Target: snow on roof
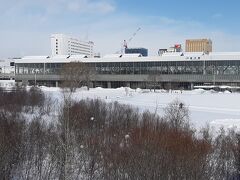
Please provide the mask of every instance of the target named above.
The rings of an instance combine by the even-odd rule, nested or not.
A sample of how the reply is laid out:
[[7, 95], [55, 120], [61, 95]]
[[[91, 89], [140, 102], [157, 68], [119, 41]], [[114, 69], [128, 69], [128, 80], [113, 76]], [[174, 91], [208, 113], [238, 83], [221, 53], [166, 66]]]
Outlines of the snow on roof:
[[71, 59], [76, 59], [83, 58], [87, 58], [87, 55], [81, 54], [79, 55], [72, 55], [68, 58]]
[[56, 55], [52, 56], [52, 59], [67, 59], [71, 56], [69, 55]]
[[166, 52], [161, 55], [163, 56], [182, 56], [184, 54], [181, 52]]
[[[74, 62], [79, 61], [88, 63], [95, 62], [140, 62], [161, 61], [209, 61], [216, 60], [220, 61], [225, 60], [236, 60], [240, 61], [240, 52], [232, 54], [233, 53], [223, 54], [214, 54], [216, 53], [206, 54], [202, 55], [201, 52], [195, 53], [185, 53], [179, 52], [181, 53], [166, 53], [162, 56], [155, 56], [139, 57], [138, 55], [134, 54], [117, 54], [107, 55], [102, 58], [85, 58], [85, 56], [80, 55], [66, 56], [68, 55], [62, 56], [55, 56], [51, 57], [47, 56], [31, 56], [25, 57], [16, 61], [16, 63], [63, 63]], [[196, 57], [201, 57], [199, 58], [194, 58]]]
[[25, 56], [21, 59], [44, 59], [49, 58], [49, 56]]
[[135, 53], [131, 54], [123, 54], [122, 57], [141, 57], [143, 56], [139, 53]]
[[103, 57], [104, 58], [119, 58], [123, 55], [121, 54], [108, 54]]
[[203, 56], [204, 54], [204, 52], [184, 52], [184, 56], [190, 56], [188, 57], [194, 56], [192, 57], [197, 56]]

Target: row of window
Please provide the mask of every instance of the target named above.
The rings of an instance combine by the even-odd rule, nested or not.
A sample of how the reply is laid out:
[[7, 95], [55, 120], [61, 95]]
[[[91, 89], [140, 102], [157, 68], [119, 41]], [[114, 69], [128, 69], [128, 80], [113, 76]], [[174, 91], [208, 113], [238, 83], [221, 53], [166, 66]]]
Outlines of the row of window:
[[[149, 74], [153, 73], [162, 74], [240, 74], [240, 61], [226, 61], [222, 62], [220, 61], [213, 63], [215, 62], [189, 62], [184, 62], [125, 62], [111, 63], [88, 63], [87, 65], [97, 72], [99, 74]], [[59, 72], [64, 64], [60, 63], [45, 63], [47, 64], [39, 63], [34, 64], [16, 64], [16, 74], [31, 74], [38, 73], [53, 74]]]

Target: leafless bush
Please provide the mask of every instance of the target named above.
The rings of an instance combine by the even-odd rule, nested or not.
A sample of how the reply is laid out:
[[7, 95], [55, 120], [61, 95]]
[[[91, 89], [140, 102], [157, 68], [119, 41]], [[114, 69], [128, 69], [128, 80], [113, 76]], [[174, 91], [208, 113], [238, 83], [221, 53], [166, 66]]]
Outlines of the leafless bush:
[[164, 119], [168, 121], [171, 127], [177, 130], [180, 129], [185, 128], [189, 129], [189, 111], [185, 104], [182, 102], [178, 100], [175, 100], [169, 104], [164, 110], [165, 112]]
[[16, 118], [10, 115], [11, 116], [9, 116], [3, 113], [0, 113], [0, 177], [3, 179], [11, 179], [14, 171], [21, 163], [21, 156], [22, 148], [23, 140], [22, 142], [23, 132], [25, 128], [25, 122], [20, 119], [13, 119]]
[[27, 95], [28, 95], [28, 97], [27, 102], [30, 107], [31, 107], [31, 111], [32, 113], [34, 112], [34, 108], [37, 107], [42, 107], [44, 104], [45, 98], [44, 94], [41, 89], [40, 89], [36, 87], [31, 87]]
[[[13, 114], [9, 108], [19, 97], [24, 95], [27, 99], [19, 105], [19, 113], [25, 109], [21, 106], [33, 106], [34, 110], [45, 105], [49, 105], [54, 102], [43, 97], [44, 94], [35, 89], [30, 91], [15, 92], [12, 97], [11, 104], [9, 101], [6, 108], [2, 102], [0, 117], [0, 177], [4, 179], [97, 179], [202, 179], [235, 179], [239, 178], [239, 173], [240, 145], [239, 135], [234, 131], [227, 132], [222, 130], [220, 134], [215, 138], [212, 137], [208, 129], [204, 129], [201, 136], [196, 136], [193, 129], [190, 127], [188, 122], [189, 116], [187, 107], [179, 101], [175, 101], [168, 106], [163, 117], [153, 114], [149, 112], [139, 113], [137, 109], [117, 103], [106, 103], [100, 100], [82, 100], [78, 102], [72, 102], [67, 98], [59, 111], [58, 124], [46, 123], [41, 116], [49, 114], [48, 109], [37, 116], [31, 121], [27, 123], [23, 120], [23, 116]], [[6, 97], [10, 97], [8, 93], [0, 92], [0, 95], [6, 103]], [[30, 102], [27, 98], [35, 98]]]

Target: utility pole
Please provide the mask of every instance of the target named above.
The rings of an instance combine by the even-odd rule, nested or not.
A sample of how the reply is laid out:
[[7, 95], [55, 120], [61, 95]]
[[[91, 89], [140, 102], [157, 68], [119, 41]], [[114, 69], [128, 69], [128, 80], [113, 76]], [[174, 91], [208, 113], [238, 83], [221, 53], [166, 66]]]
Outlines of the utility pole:
[[36, 70], [34, 76], [35, 88], [36, 86], [36, 78], [37, 80], [36, 75]]
[[215, 66], [213, 66], [213, 85], [215, 85], [216, 78], [215, 75]]

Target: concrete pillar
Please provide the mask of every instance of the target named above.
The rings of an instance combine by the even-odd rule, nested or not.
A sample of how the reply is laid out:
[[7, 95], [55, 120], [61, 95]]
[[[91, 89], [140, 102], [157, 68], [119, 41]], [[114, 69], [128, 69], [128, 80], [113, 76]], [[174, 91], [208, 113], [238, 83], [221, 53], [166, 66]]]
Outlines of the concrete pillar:
[[127, 82], [126, 85], [126, 87], [130, 87], [130, 82]]
[[107, 82], [107, 88], [111, 88], [111, 82]]
[[89, 88], [93, 88], [94, 85], [93, 82], [89, 82]]
[[59, 87], [58, 81], [56, 81], [56, 87]]
[[194, 84], [192, 82], [190, 85], [191, 90], [195, 89], [194, 88]]

